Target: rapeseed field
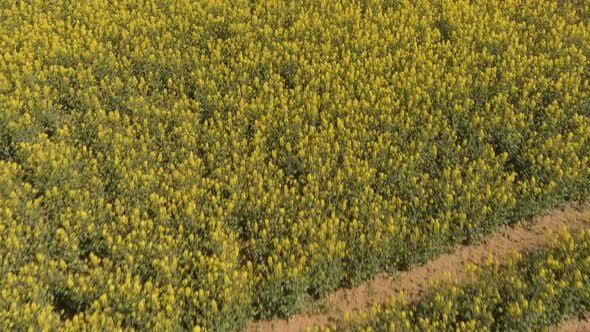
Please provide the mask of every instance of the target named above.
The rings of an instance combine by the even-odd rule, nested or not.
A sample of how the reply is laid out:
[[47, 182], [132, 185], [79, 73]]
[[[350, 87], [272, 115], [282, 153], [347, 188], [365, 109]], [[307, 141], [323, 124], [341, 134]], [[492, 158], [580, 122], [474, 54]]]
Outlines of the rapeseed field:
[[[588, 200], [590, 184], [590, 2], [579, 0], [299, 0], [133, 0], [35, 0], [0, 2], [0, 330], [238, 330], [252, 320], [293, 315], [308, 299], [319, 298], [341, 286], [354, 285], [380, 272], [402, 270], [420, 264], [461, 243], [475, 243], [495, 229], [562, 204]], [[510, 310], [524, 310], [516, 298]]]

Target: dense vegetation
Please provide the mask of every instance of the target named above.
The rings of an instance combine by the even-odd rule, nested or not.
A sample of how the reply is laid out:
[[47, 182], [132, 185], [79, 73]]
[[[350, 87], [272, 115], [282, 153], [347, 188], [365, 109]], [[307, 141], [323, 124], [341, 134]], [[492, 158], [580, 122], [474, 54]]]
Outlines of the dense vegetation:
[[463, 282], [445, 282], [432, 286], [417, 303], [404, 304], [403, 296], [394, 299], [386, 305], [373, 307], [370, 311], [361, 313], [349, 321], [341, 324], [338, 330], [355, 331], [540, 331], [560, 322], [563, 318], [586, 313], [590, 310], [590, 232], [584, 231], [573, 236], [566, 232], [559, 235], [552, 234], [550, 245], [541, 249], [520, 254], [501, 264], [490, 257], [483, 268], [472, 265]]
[[300, 309], [307, 298], [321, 296], [339, 286], [354, 284], [381, 271], [403, 269], [424, 261], [459, 243], [476, 241], [496, 228], [562, 203], [588, 197], [590, 186], [590, 2], [577, 0], [365, 0], [361, 1], [163, 0], [116, 0], [0, 1], [0, 329], [83, 328], [182, 329], [235, 330], [251, 319], [290, 315]]

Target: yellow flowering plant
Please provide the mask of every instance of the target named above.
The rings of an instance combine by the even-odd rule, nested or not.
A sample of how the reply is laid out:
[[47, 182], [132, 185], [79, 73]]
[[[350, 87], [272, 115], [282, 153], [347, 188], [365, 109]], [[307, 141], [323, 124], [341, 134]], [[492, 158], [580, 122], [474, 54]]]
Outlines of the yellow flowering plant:
[[590, 232], [582, 231], [574, 236], [566, 232], [558, 234], [550, 234], [550, 244], [515, 256], [504, 262], [493, 260], [481, 267], [470, 268], [466, 271], [467, 275], [459, 281], [441, 281], [431, 285], [417, 301], [410, 303], [404, 303], [403, 294], [393, 298], [389, 303], [383, 306], [376, 306], [367, 312], [343, 318], [338, 325], [338, 331], [455, 331], [459, 329], [463, 331], [516, 331], [545, 329], [568, 317], [586, 313], [588, 309], [590, 271], [587, 258], [590, 252]]
[[497, 228], [561, 204], [587, 200], [590, 183], [590, 66], [590, 5], [583, 1], [531, 0], [415, 0], [191, 1], [187, 0], [55, 1], [5, 1], [0, 4], [0, 288], [0, 329], [52, 328], [57, 324], [76, 330], [97, 326], [106, 329], [191, 329], [217, 331], [238, 330], [250, 320], [293, 315], [308, 297], [318, 298], [341, 286], [354, 285], [384, 270], [398, 271], [426, 261], [460, 243], [474, 243]]

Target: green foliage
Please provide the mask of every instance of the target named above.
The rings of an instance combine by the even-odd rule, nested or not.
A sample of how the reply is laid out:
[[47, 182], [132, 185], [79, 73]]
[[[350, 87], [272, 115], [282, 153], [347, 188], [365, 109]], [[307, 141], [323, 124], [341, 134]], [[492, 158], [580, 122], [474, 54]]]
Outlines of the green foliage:
[[359, 313], [354, 317], [340, 323], [337, 330], [350, 331], [513, 331], [543, 330], [559, 322], [567, 317], [584, 314], [590, 309], [590, 232], [584, 231], [573, 236], [565, 231], [559, 235], [552, 234], [550, 244], [544, 248], [516, 255], [502, 264], [490, 257], [482, 268], [471, 264], [463, 281], [450, 282], [446, 281], [437, 283], [426, 290], [424, 295], [415, 303], [405, 304], [402, 296], [398, 296], [385, 306], [376, 306], [366, 312]]
[[477, 241], [497, 227], [563, 203], [587, 199], [590, 186], [590, 26], [590, 5], [583, 1], [455, 1], [407, 0], [201, 1], [83, 1], [10, 1], [0, 5], [0, 290], [10, 302], [0, 302], [1, 327], [6, 329], [60, 325], [75, 330], [97, 326], [106, 329], [175, 329], [237, 330], [250, 319], [292, 315], [310, 297], [320, 297], [341, 285], [353, 285], [381, 271], [402, 269], [425, 261], [459, 243]]

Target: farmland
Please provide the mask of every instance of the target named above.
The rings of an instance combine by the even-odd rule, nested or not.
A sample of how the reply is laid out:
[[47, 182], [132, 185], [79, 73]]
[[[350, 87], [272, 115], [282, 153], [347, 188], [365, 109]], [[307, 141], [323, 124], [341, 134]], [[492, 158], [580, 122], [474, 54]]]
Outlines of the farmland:
[[[582, 251], [576, 257], [585, 258], [583, 239], [575, 239], [590, 228], [590, 208], [580, 210], [570, 207], [563, 209], [557, 209], [534, 219], [499, 228], [491, 236], [485, 237], [481, 243], [460, 246], [424, 264], [396, 274], [381, 273], [369, 280], [351, 288], [341, 288], [321, 300], [309, 302], [302, 312], [287, 319], [259, 320], [249, 325], [246, 331], [278, 331], [291, 332], [308, 330], [312, 331], [341, 330], [389, 330], [393, 321], [393, 330], [403, 331], [408, 330], [453, 330], [453, 326], [460, 327], [462, 323], [476, 324], [470, 328], [464, 326], [463, 330], [540, 330], [547, 328], [565, 332], [586, 331], [589, 321], [578, 318], [587, 308], [584, 303], [586, 297], [575, 284], [578, 280], [571, 279], [560, 287], [572, 291], [571, 298], [555, 294], [551, 298], [537, 296], [536, 300], [542, 301], [555, 307], [564, 306], [549, 312], [526, 311], [511, 317], [513, 322], [520, 320], [536, 321], [536, 329], [531, 326], [523, 329], [522, 325], [502, 326], [495, 321], [508, 318], [505, 314], [507, 305], [517, 298], [513, 295], [523, 291], [523, 287], [531, 288], [536, 281], [523, 272], [532, 268], [531, 263], [537, 264], [537, 270], [544, 262], [533, 262], [544, 255], [533, 257], [533, 253], [545, 252], [545, 260], [548, 252], [565, 243], [555, 237], [564, 236]], [[415, 311], [420, 302], [427, 303], [438, 293], [446, 292], [454, 286], [458, 289], [472, 288], [470, 295], [479, 288], [497, 287], [496, 281], [501, 278], [507, 279], [495, 299], [485, 306], [485, 315], [473, 315], [473, 303], [466, 299], [452, 301], [454, 308], [446, 313], [448, 319], [443, 322], [441, 315], [437, 317], [428, 310]], [[560, 281], [565, 274], [574, 272], [573, 269], [584, 269], [584, 261], [571, 263], [570, 270], [562, 268], [561, 273], [554, 282]], [[532, 300], [539, 289], [538, 283], [535, 290], [523, 297], [528, 301]], [[513, 289], [515, 282], [509, 283], [514, 275], [519, 275], [519, 288]], [[427, 320], [438, 325], [420, 325], [420, 317]], [[515, 262], [515, 258], [520, 261], [520, 266], [505, 267]], [[574, 249], [567, 248], [562, 254], [572, 255]], [[523, 255], [529, 255], [529, 259], [522, 261]], [[447, 294], [441, 299], [452, 300]], [[563, 262], [565, 257], [553, 258]], [[459, 319], [470, 316], [470, 320]], [[568, 319], [560, 323], [560, 318]], [[580, 272], [582, 277], [588, 273]], [[467, 305], [460, 303], [466, 301]]]
[[448, 282], [436, 284], [426, 291], [420, 300], [409, 305], [404, 303], [404, 296], [399, 296], [385, 306], [375, 306], [369, 312], [359, 315], [364, 324], [356, 322], [345, 324], [339, 328], [343, 330], [374, 331], [414, 330], [419, 331], [453, 331], [457, 329], [464, 331], [521, 331], [540, 330], [558, 322], [565, 316], [583, 313], [588, 309], [587, 302], [589, 298], [588, 271], [590, 254], [588, 250], [588, 231], [583, 231], [573, 236], [566, 232], [558, 236], [552, 235], [549, 246], [524, 253], [520, 253], [509, 258], [502, 264], [492, 258], [486, 260], [482, 268], [472, 265], [468, 267], [469, 272], [462, 284]]
[[[586, 203], [590, 193], [590, 2], [570, 0], [396, 0], [334, 1], [190, 0], [51, 1], [7, 1], [0, 3], [0, 330], [80, 330], [87, 329], [231, 331], [245, 328], [253, 321], [290, 317], [339, 288], [355, 286], [381, 273], [395, 273], [417, 267], [460, 245], [477, 244], [498, 229], [564, 205]], [[584, 302], [570, 294], [579, 281], [588, 290], [588, 232], [555, 237], [548, 246], [505, 265], [506, 274], [498, 274], [492, 263], [475, 272], [493, 281], [482, 292], [514, 287], [513, 276], [546, 270], [549, 279], [535, 281], [537, 287], [558, 287], [548, 300], [552, 315], [535, 317], [530, 326], [543, 327], [574, 313], [556, 300]], [[466, 307], [466, 287], [454, 294], [443, 286], [406, 311], [447, 310], [438, 297]], [[428, 327], [429, 322], [403, 318], [394, 305], [374, 314], [377, 329], [397, 324]], [[569, 265], [550, 265], [550, 255], [571, 259]], [[505, 318], [503, 327], [520, 329], [522, 321]], [[341, 329], [363, 329], [365, 321], [359, 319]], [[572, 283], [560, 284], [551, 276], [564, 274]], [[534, 296], [522, 290], [519, 305]]]

